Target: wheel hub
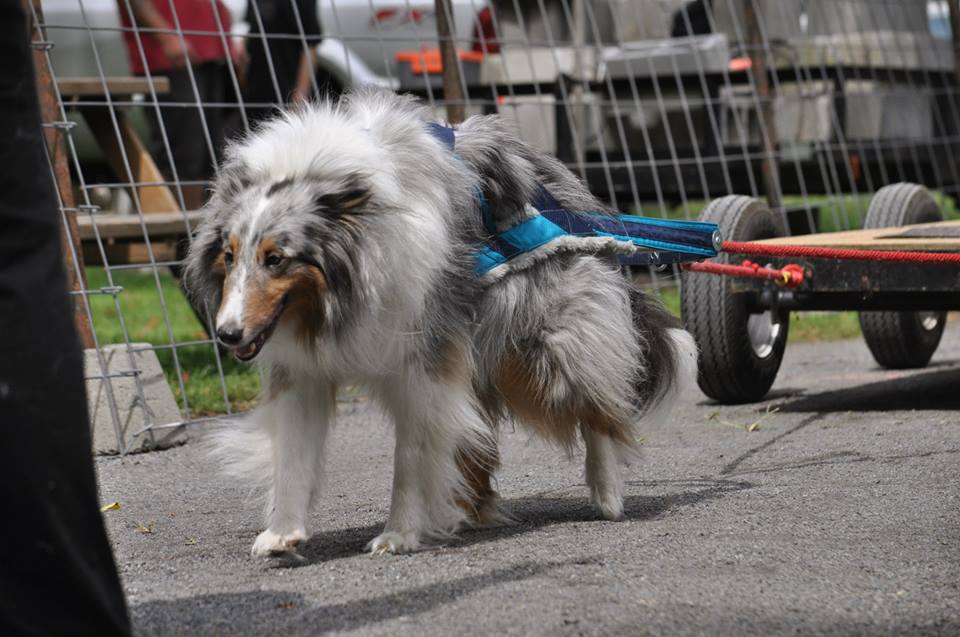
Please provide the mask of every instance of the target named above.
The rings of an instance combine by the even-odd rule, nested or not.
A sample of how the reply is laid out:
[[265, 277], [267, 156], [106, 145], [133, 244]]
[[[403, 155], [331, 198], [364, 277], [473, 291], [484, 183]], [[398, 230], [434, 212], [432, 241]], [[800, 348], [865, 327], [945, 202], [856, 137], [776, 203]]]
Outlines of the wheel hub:
[[939, 314], [935, 312], [921, 312], [918, 317], [921, 326], [925, 331], [930, 332], [936, 330], [940, 322]]
[[761, 359], [766, 358], [773, 354], [774, 348], [783, 330], [783, 326], [778, 316], [769, 310], [762, 313], [750, 315], [747, 322], [747, 330], [754, 353]]

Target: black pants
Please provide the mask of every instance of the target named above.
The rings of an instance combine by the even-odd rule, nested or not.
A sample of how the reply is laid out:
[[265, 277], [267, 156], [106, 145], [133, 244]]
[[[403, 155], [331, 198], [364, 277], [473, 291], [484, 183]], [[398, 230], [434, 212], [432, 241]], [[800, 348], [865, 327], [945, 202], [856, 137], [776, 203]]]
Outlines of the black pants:
[[[195, 65], [189, 71], [185, 68], [160, 73], [169, 79], [170, 92], [158, 95], [159, 108], [164, 128], [159, 127], [155, 108], [150, 107], [146, 109], [152, 125], [152, 145], [161, 169], [168, 179], [172, 180], [175, 174], [180, 181], [195, 181], [206, 180], [213, 174], [216, 163], [221, 158], [224, 142], [224, 121], [227, 72], [223, 60]], [[219, 104], [215, 106], [203, 106], [202, 110], [192, 105], [198, 101], [203, 105]], [[171, 160], [177, 171], [172, 171]], [[212, 147], [207, 142], [208, 134]]]
[[45, 158], [26, 22], [20, 0], [0, 0], [0, 189], [0, 505], [3, 511], [0, 526], [0, 635], [129, 635], [125, 604], [99, 510], [84, 390], [81, 354], [72, 321], [59, 239], [60, 221], [50, 166]]

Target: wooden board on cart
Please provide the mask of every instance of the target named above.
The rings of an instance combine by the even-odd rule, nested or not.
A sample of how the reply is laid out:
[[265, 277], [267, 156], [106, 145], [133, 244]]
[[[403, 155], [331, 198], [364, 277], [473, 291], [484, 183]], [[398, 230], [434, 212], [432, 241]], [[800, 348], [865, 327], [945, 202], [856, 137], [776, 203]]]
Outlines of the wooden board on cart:
[[756, 243], [769, 245], [792, 246], [810, 246], [849, 249], [899, 251], [946, 252], [960, 252], [960, 220], [940, 222], [888, 228], [870, 229], [794, 236], [763, 240]]

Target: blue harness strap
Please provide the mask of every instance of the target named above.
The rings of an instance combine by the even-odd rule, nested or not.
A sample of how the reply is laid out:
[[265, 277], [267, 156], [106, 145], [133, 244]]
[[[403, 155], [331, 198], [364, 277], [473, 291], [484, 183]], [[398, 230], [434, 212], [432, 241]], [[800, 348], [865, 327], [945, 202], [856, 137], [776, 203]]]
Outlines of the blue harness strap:
[[[661, 219], [630, 215], [611, 215], [596, 213], [575, 212], [564, 209], [542, 185], [529, 205], [539, 213], [529, 217], [505, 230], [497, 230], [489, 203], [479, 189], [477, 194], [485, 227], [490, 234], [476, 252], [476, 273], [483, 274], [523, 253], [530, 252], [562, 237], [605, 237], [640, 248], [641, 251], [618, 255], [619, 262], [626, 265], [661, 265], [700, 260], [716, 256], [722, 241], [717, 225], [712, 223]], [[429, 122], [427, 130], [451, 150], [455, 150], [455, 129]]]
[[428, 131], [436, 138], [442, 142], [452, 151], [455, 149], [455, 129], [437, 123], [431, 122], [427, 124]]

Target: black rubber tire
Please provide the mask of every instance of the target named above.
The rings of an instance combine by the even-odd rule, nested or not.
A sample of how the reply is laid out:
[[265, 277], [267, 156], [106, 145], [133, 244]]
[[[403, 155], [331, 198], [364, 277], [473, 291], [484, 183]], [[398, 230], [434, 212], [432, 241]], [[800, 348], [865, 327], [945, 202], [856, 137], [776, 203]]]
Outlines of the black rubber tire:
[[[779, 312], [772, 316], [773, 324], [779, 323], [779, 331], [768, 353], [760, 356], [752, 344], [748, 329], [750, 299], [747, 295], [731, 293], [729, 278], [710, 274], [686, 272], [681, 276], [681, 312], [686, 329], [692, 333], [700, 349], [698, 383], [705, 395], [722, 403], [733, 404], [758, 401], [766, 395], [775, 380], [783, 357], [789, 326], [789, 312]], [[778, 237], [784, 234], [783, 224], [762, 201], [743, 196], [727, 196], [711, 202], [702, 213], [701, 220], [718, 224], [725, 240], [746, 241]], [[739, 262], [739, 258], [724, 254], [715, 260], [724, 263]]]
[[[947, 318], [947, 312], [885, 311], [859, 312], [859, 320], [864, 339], [874, 358], [880, 366], [891, 369], [908, 369], [926, 367], [940, 342]], [[941, 221], [943, 216], [930, 192], [922, 186], [910, 183], [898, 183], [881, 188], [872, 199], [864, 224], [865, 228], [899, 227], [905, 225]]]

